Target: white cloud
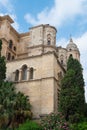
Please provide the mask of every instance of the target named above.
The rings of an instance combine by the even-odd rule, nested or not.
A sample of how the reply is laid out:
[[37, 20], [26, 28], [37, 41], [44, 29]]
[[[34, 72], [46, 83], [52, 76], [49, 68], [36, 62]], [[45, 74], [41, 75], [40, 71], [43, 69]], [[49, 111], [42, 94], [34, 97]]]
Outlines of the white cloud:
[[0, 0], [0, 8], [4, 8], [3, 7], [9, 12], [12, 12], [14, 9], [12, 3], [11, 5], [11, 0]]
[[14, 21], [15, 22], [11, 25], [18, 31], [19, 31], [19, 26], [20, 26], [17, 21], [17, 18], [15, 14], [12, 14], [10, 15], [11, 17]]
[[58, 45], [56, 46], [61, 46], [66, 47], [69, 41], [66, 40], [68, 39], [62, 38], [58, 40], [56, 44]]
[[68, 0], [54, 0], [54, 4], [52, 8], [50, 9], [46, 8], [42, 11], [37, 14], [36, 19], [30, 14], [28, 12], [25, 16], [26, 21], [32, 25], [42, 24], [43, 22], [43, 24], [48, 23], [57, 27], [61, 26], [64, 22], [69, 20], [73, 20], [74, 17], [78, 15], [82, 15], [86, 14], [87, 1], [85, 0], [72, 0], [74, 1]]

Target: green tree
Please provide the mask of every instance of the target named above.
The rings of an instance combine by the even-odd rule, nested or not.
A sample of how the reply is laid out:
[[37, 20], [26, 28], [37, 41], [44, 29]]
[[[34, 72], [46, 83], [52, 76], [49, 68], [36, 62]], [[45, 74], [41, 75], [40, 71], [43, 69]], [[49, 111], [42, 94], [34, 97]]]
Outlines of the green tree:
[[5, 59], [2, 55], [1, 57], [2, 42], [0, 39], [0, 128], [2, 129], [4, 128], [6, 130], [6, 128], [12, 127], [12, 129], [16, 126], [17, 126], [21, 123], [22, 123], [26, 120], [31, 118], [32, 117], [31, 106], [29, 101], [29, 97], [24, 95], [23, 93], [19, 92], [17, 94], [14, 84], [11, 82], [9, 82], [4, 80], [6, 77], [6, 66]]
[[59, 107], [60, 111], [64, 114], [66, 120], [69, 121], [73, 122], [77, 122], [82, 118], [80, 118], [84, 113], [85, 100], [84, 93], [84, 81], [83, 77], [81, 64], [80, 64], [78, 60], [74, 59], [71, 57], [70, 57], [67, 64], [67, 70], [65, 75], [61, 82], [61, 87], [60, 98], [60, 102]]
[[32, 117], [31, 106], [29, 101], [29, 97], [24, 95], [24, 94], [20, 92], [16, 93], [16, 90], [13, 83], [11, 82], [2, 82], [2, 84], [0, 84], [0, 127], [3, 128], [3, 127], [8, 128], [9, 126], [13, 128], [16, 126], [17, 126], [21, 123], [22, 123], [28, 119], [31, 119]]
[[1, 56], [2, 44], [2, 40], [0, 38], [0, 56]]
[[1, 56], [2, 43], [1, 39], [0, 41], [0, 82], [2, 82], [6, 77], [6, 68], [5, 57], [3, 56]]

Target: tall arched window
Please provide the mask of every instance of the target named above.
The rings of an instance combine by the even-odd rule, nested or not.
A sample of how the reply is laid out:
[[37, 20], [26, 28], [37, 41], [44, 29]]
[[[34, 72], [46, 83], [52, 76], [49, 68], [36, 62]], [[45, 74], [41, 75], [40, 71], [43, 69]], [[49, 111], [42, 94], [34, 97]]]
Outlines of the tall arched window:
[[28, 79], [27, 78], [27, 67], [28, 66], [24, 65], [22, 67], [22, 75], [21, 79], [24, 80]]
[[30, 68], [30, 77], [28, 78], [33, 79], [33, 73], [34, 69], [32, 68]]
[[12, 56], [12, 60], [16, 59], [14, 58], [16, 57]]
[[13, 50], [14, 48], [14, 51], [16, 51], [16, 47], [14, 46]]
[[15, 81], [18, 81], [19, 79], [19, 70], [16, 70], [15, 75]]
[[51, 44], [51, 40], [49, 38], [47, 41], [48, 46], [49, 45]]
[[63, 60], [61, 60], [61, 64], [63, 65]]
[[60, 61], [63, 66], [64, 57], [61, 53], [60, 57]]
[[11, 53], [8, 53], [7, 58], [7, 60], [11, 60]]
[[11, 39], [9, 42], [9, 48], [12, 49], [13, 43], [13, 41]]
[[50, 45], [51, 43], [51, 35], [49, 33], [47, 36], [47, 44]]
[[72, 53], [71, 55], [70, 53], [70, 57], [73, 57]]

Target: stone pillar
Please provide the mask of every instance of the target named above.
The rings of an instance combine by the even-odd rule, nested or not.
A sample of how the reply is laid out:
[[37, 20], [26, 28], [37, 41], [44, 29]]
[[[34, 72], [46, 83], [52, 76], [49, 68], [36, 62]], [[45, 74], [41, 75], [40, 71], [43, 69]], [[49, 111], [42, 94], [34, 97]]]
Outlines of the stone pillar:
[[19, 81], [21, 81], [22, 75], [22, 69], [20, 69], [19, 72]]
[[17, 73], [13, 72], [12, 77], [12, 81], [15, 81], [15, 74]]
[[27, 80], [29, 80], [30, 72], [30, 68], [28, 66], [27, 71]]

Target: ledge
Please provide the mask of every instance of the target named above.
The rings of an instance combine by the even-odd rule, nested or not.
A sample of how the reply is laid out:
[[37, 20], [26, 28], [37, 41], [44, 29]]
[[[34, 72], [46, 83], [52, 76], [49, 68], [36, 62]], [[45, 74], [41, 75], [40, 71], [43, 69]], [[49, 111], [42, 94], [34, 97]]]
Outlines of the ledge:
[[46, 78], [34, 79], [24, 80], [18, 81], [14, 81], [15, 84], [19, 83], [30, 82], [35, 82], [45, 80], [53, 79], [58, 82], [58, 81], [59, 80], [54, 77], [44, 77]]

